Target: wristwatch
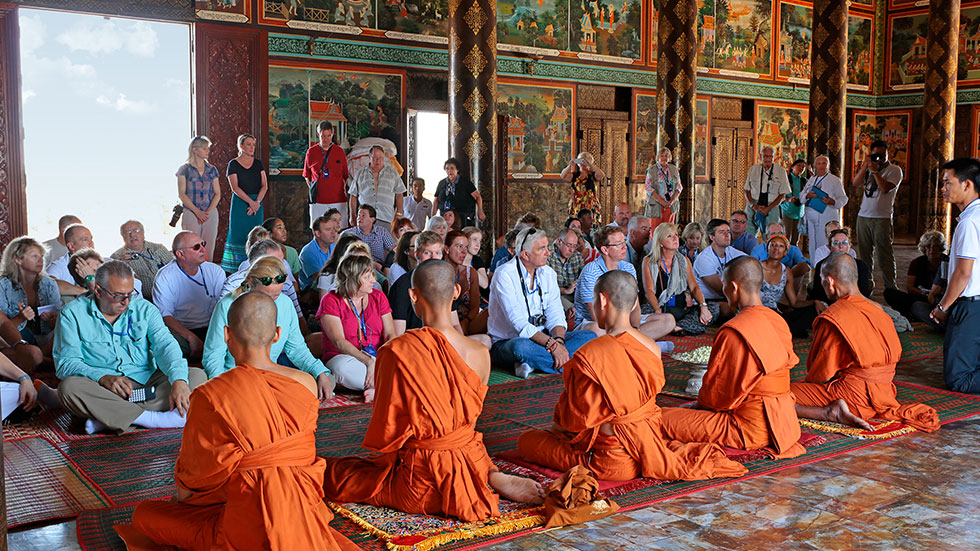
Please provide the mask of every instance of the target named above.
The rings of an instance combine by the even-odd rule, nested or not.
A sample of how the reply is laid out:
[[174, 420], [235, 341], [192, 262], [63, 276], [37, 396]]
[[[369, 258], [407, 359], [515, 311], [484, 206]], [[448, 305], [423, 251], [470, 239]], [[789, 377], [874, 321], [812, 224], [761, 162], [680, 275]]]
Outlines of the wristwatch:
[[941, 303], [940, 301], [939, 303], [937, 303], [936, 309], [944, 313], [948, 313], [949, 309], [950, 308], [944, 308]]

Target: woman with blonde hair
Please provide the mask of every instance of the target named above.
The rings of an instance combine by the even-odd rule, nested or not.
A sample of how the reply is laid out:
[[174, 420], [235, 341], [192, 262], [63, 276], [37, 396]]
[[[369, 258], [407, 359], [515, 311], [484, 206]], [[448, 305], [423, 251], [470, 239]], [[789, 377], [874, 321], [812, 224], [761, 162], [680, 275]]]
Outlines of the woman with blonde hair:
[[373, 401], [375, 360], [379, 348], [393, 336], [394, 331], [390, 305], [384, 293], [374, 287], [376, 281], [373, 261], [370, 255], [350, 254], [349, 250], [337, 269], [337, 287], [323, 298], [316, 315], [323, 329], [322, 346], [324, 360], [328, 369], [335, 374], [337, 384], [352, 390], [365, 391], [365, 401]]
[[32, 345], [40, 346], [45, 352], [49, 352], [57, 315], [61, 305], [61, 297], [56, 281], [44, 272], [43, 260], [45, 249], [39, 242], [32, 238], [25, 236], [12, 240], [4, 250], [0, 264], [0, 309], [17, 327], [22, 339]]
[[188, 161], [180, 166], [176, 174], [178, 185], [178, 195], [183, 208], [182, 229], [193, 232], [204, 240], [207, 260], [213, 261], [213, 253], [217, 232], [218, 221], [216, 212], [221, 196], [218, 169], [208, 162], [211, 142], [206, 136], [198, 136], [192, 139], [188, 147]]
[[228, 323], [228, 311], [232, 302], [244, 293], [255, 292], [265, 294], [274, 300], [277, 310], [277, 325], [281, 331], [279, 339], [272, 343], [269, 357], [278, 364], [299, 369], [312, 375], [317, 380], [318, 394], [321, 401], [332, 398], [334, 383], [329, 371], [310, 351], [302, 334], [295, 308], [291, 300], [282, 293], [282, 288], [288, 277], [282, 260], [272, 255], [261, 257], [251, 265], [244, 280], [239, 287], [219, 300], [212, 315], [204, 345], [202, 365], [210, 379], [235, 367], [235, 361], [228, 350], [225, 340], [225, 328]]
[[699, 335], [705, 332], [705, 327], [712, 321], [713, 317], [694, 276], [692, 264], [686, 256], [678, 253], [679, 241], [676, 224], [662, 223], [654, 229], [651, 239], [651, 251], [644, 260], [642, 279], [647, 299], [656, 314], [669, 314], [673, 317], [677, 326], [675, 332], [681, 330], [690, 335]]
[[678, 251], [685, 256], [693, 264], [696, 257], [705, 247], [704, 237], [705, 233], [703, 226], [697, 222], [690, 222], [684, 228], [681, 238], [681, 243]]

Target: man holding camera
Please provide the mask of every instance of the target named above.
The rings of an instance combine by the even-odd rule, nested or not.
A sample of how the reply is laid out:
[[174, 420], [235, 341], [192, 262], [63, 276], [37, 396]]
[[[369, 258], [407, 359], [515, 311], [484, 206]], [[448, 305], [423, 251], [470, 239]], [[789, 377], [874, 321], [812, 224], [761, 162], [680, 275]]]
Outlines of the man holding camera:
[[513, 368], [518, 376], [526, 378], [535, 370], [551, 373], [558, 372], [579, 347], [596, 336], [592, 331], [566, 331], [566, 320], [556, 274], [547, 264], [550, 251], [546, 232], [531, 227], [520, 231], [515, 240], [515, 257], [497, 268], [491, 281], [489, 308], [488, 331], [492, 340], [491, 357], [493, 364]]
[[749, 169], [744, 186], [746, 201], [745, 213], [748, 219], [748, 235], [753, 236], [760, 230], [764, 231], [768, 224], [780, 221], [780, 210], [778, 206], [786, 195], [792, 192], [785, 168], [774, 163], [775, 152], [773, 147], [765, 146], [762, 150], [762, 162], [754, 165]]
[[854, 187], [863, 187], [864, 194], [856, 225], [858, 258], [862, 259], [874, 272], [876, 256], [882, 271], [885, 289], [895, 289], [896, 267], [893, 250], [893, 231], [892, 220], [895, 197], [904, 175], [901, 167], [889, 163], [887, 142], [877, 139], [871, 145], [869, 154], [860, 165], [853, 183]]

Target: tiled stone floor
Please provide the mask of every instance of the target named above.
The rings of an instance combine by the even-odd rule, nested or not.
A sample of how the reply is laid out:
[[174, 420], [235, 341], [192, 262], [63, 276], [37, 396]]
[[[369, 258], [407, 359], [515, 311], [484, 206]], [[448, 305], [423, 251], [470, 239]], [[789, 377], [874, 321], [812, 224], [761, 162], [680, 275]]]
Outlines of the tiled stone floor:
[[[567, 551], [662, 549], [693, 550], [715, 549], [760, 551], [769, 549], [830, 550], [956, 550], [980, 548], [980, 523], [975, 522], [980, 506], [980, 475], [974, 452], [980, 447], [980, 418], [976, 417], [946, 425], [934, 434], [921, 433], [886, 442], [848, 454], [673, 499], [583, 525], [533, 534], [488, 547], [496, 551], [522, 550]], [[9, 549], [17, 551], [78, 550], [74, 521], [10, 534]], [[942, 388], [941, 359], [935, 358], [902, 365], [897, 377], [903, 380]], [[918, 254], [910, 244], [897, 249], [901, 286], [905, 265]]]

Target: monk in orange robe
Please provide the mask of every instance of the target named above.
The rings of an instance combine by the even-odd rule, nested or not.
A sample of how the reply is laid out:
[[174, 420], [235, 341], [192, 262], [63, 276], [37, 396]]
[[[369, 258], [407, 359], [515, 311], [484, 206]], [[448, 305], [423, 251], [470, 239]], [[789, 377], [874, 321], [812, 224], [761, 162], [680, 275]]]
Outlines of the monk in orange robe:
[[255, 292], [242, 295], [229, 309], [225, 338], [238, 366], [203, 385], [192, 394], [175, 475], [178, 491], [176, 502], [145, 501], [138, 505], [133, 516], [134, 528], [157, 543], [192, 550], [271, 549], [284, 551], [358, 549], [328, 526], [333, 516], [323, 501], [322, 484], [324, 461], [316, 457], [314, 433], [319, 408], [316, 383], [307, 373], [273, 364], [269, 358], [270, 345], [281, 336], [276, 324], [276, 306], [268, 296]]
[[836, 253], [823, 263], [821, 271], [822, 284], [829, 298], [836, 301], [817, 317], [814, 323], [814, 340], [808, 357], [806, 382], [792, 383], [791, 388], [795, 396], [797, 414], [802, 417], [838, 422], [871, 430], [866, 420], [873, 418], [901, 421], [920, 430], [932, 432], [939, 428], [939, 417], [933, 408], [922, 404], [900, 405], [896, 399], [896, 388], [893, 382], [895, 367], [901, 356], [902, 346], [892, 320], [879, 306], [865, 298], [859, 291], [856, 263], [849, 255]]
[[485, 346], [467, 338], [452, 327], [451, 303], [460, 293], [452, 266], [443, 260], [428, 260], [413, 271], [410, 298], [425, 327], [407, 332], [389, 342], [378, 351], [375, 375], [376, 394], [372, 417], [362, 447], [382, 454], [372, 458], [328, 458], [323, 488], [328, 499], [341, 502], [357, 502], [389, 507], [412, 513], [441, 514], [471, 522], [499, 516], [499, 496], [518, 502], [542, 503], [544, 490], [536, 481], [500, 473], [492, 464], [479, 433], [474, 428], [486, 395], [490, 368], [489, 351]]
[[576, 465], [587, 466], [602, 480], [629, 480], [640, 476], [668, 480], [696, 480], [723, 476], [736, 477], [748, 472], [744, 466], [728, 459], [717, 444], [684, 444], [668, 442], [661, 437], [660, 409], [654, 400], [666, 381], [659, 347], [654, 341], [633, 328], [629, 317], [637, 302], [636, 280], [626, 272], [615, 270], [601, 275], [594, 288], [595, 322], [607, 333], [581, 347], [563, 369], [565, 387], [555, 408], [553, 431], [526, 431], [518, 440], [518, 449], [525, 460], [566, 472]]
[[707, 371], [694, 409], [680, 408], [663, 408], [662, 428], [665, 438], [686, 442], [711, 442], [735, 449], [753, 450], [769, 447], [775, 450], [775, 458], [793, 458], [806, 452], [799, 442], [801, 432], [790, 388], [790, 371], [800, 360], [793, 350], [791, 334], [786, 322], [774, 311], [762, 305], [760, 296], [763, 274], [760, 262], [753, 257], [743, 256], [728, 262], [723, 279], [723, 290], [730, 307], [739, 313], [721, 327], [715, 337]]

